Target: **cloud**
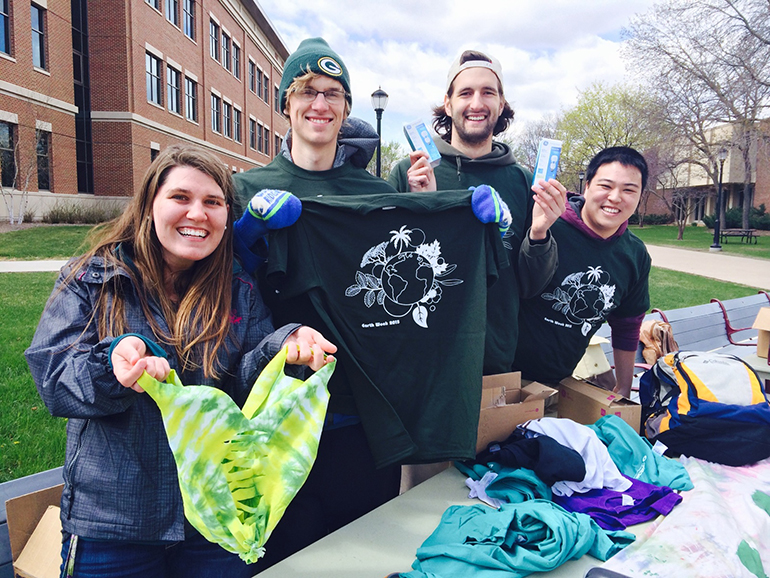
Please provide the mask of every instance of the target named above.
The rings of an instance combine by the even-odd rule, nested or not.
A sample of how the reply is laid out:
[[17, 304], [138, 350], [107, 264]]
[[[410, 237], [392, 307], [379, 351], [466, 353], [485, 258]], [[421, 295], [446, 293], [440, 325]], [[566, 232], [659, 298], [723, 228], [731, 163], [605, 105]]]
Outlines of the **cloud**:
[[625, 80], [625, 67], [620, 55], [619, 32], [633, 14], [649, 10], [654, 0], [586, 0], [578, 4], [572, 0], [532, 0], [514, 3], [509, 0], [489, 0], [483, 3], [448, 0], [426, 3], [409, 0], [392, 0], [386, 3], [363, 0], [264, 0], [259, 2], [291, 52], [304, 38], [322, 35], [343, 59], [350, 70], [354, 104], [352, 114], [374, 124], [375, 118], [369, 95], [380, 86], [391, 96], [383, 118], [383, 139], [405, 142], [401, 129], [402, 123], [419, 118], [429, 121], [432, 106], [442, 101], [447, 71], [453, 59], [464, 49], [473, 48], [488, 52], [498, 58], [503, 66], [506, 96], [516, 112], [517, 124], [559, 111], [575, 104], [579, 92], [596, 81], [614, 84]]

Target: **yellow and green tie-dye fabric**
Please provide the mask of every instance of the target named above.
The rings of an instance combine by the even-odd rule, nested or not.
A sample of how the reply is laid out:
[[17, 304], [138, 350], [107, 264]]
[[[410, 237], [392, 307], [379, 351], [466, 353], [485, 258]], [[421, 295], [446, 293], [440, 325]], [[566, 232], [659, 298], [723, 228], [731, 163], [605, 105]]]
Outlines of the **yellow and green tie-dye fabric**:
[[329, 397], [327, 386], [336, 362], [328, 363], [305, 382], [286, 376], [283, 371], [286, 358], [285, 347], [259, 375], [242, 410], [223, 391], [207, 386], [183, 386], [173, 369], [165, 382], [157, 381], [146, 373], [137, 381], [159, 406], [177, 467], [185, 514], [189, 522], [206, 538], [251, 563], [263, 555], [265, 543], [291, 501], [307, 478], [316, 456]]

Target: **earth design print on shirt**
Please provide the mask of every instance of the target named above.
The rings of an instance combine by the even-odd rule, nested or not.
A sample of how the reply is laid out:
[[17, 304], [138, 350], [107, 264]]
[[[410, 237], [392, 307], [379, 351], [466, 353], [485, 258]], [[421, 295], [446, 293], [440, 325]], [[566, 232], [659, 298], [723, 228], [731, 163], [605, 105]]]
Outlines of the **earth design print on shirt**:
[[391, 317], [400, 318], [410, 314], [417, 325], [426, 328], [429, 311], [434, 311], [442, 295], [442, 288], [462, 284], [462, 279], [444, 279], [458, 266], [446, 262], [442, 256], [439, 240], [427, 243], [425, 233], [419, 228], [409, 229], [403, 224], [398, 230], [390, 231], [391, 238], [367, 250], [359, 267], [364, 270], [355, 273], [355, 284], [348, 287], [345, 292], [346, 297], [354, 297], [364, 291], [364, 303], [368, 309], [376, 304], [382, 307]]
[[607, 314], [614, 306], [613, 299], [616, 287], [611, 282], [610, 275], [598, 267], [589, 267], [587, 272], [578, 272], [568, 275], [552, 293], [545, 293], [541, 296], [544, 300], [555, 301], [551, 308], [564, 314], [567, 319], [574, 324], [581, 325], [581, 331], [584, 336], [590, 331], [594, 322], [603, 322]]

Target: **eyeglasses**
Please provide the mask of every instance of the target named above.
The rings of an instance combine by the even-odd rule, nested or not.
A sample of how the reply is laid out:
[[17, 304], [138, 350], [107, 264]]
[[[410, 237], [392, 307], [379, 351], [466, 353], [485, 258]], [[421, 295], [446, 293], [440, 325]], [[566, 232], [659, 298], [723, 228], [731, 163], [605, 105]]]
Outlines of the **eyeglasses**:
[[317, 96], [321, 94], [329, 105], [336, 105], [342, 103], [346, 96], [345, 90], [333, 89], [323, 91], [319, 91], [309, 87], [299, 90], [294, 93], [299, 99], [305, 102], [314, 102]]

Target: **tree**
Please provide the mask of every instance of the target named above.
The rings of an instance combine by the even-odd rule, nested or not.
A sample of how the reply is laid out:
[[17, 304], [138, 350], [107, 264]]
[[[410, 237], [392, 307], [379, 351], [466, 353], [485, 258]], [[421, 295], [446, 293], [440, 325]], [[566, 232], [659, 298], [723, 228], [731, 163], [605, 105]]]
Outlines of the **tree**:
[[[408, 156], [407, 152], [397, 141], [391, 141], [382, 145], [381, 160], [381, 178], [386, 180], [397, 163]], [[367, 166], [367, 171], [376, 176], [376, 152]]]
[[35, 146], [22, 147], [23, 140], [14, 134], [14, 129], [18, 129], [18, 125], [11, 125], [6, 123], [0, 133], [0, 188], [10, 224], [22, 224], [28, 204], [29, 190], [33, 175], [37, 172], [37, 158]]
[[616, 146], [630, 146], [642, 152], [667, 138], [663, 129], [657, 101], [643, 90], [623, 85], [608, 86], [600, 82], [596, 82], [580, 93], [577, 104], [563, 114], [557, 125], [557, 138], [564, 141], [560, 163], [560, 177], [566, 185], [579, 186], [578, 174], [592, 157], [604, 148]]
[[[752, 199], [751, 177], [754, 167], [754, 157], [751, 153], [752, 145], [759, 140], [759, 123], [770, 104], [770, 5], [767, 0], [665, 0], [646, 13], [634, 17], [624, 35], [628, 38], [626, 56], [632, 68], [639, 71], [665, 104], [667, 121], [691, 143], [694, 151], [703, 155], [690, 161], [702, 165], [716, 185], [718, 178], [717, 151], [726, 144], [736, 148], [740, 151], [744, 167], [743, 226], [747, 228]], [[713, 139], [713, 128], [719, 124], [730, 124], [733, 128], [732, 138], [726, 143]]]
[[557, 139], [557, 126], [560, 118], [557, 115], [548, 113], [538, 120], [530, 121], [525, 122], [524, 126], [518, 131], [501, 135], [497, 140], [504, 142], [510, 146], [517, 161], [531, 171], [534, 171], [540, 140], [543, 138]]

